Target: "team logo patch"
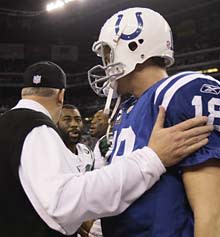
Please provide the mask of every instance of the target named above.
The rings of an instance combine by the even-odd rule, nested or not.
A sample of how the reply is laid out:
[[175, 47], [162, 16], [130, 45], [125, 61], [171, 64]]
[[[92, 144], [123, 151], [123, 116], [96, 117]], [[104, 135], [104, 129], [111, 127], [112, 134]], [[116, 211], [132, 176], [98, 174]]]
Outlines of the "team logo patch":
[[203, 84], [200, 90], [200, 92], [205, 93], [213, 94], [216, 95], [220, 94], [220, 87], [218, 86], [211, 85], [207, 84]]
[[41, 82], [41, 76], [39, 75], [37, 75], [33, 77], [33, 84], [40, 84]]
[[84, 153], [87, 154], [89, 154], [89, 150], [85, 149], [84, 148]]

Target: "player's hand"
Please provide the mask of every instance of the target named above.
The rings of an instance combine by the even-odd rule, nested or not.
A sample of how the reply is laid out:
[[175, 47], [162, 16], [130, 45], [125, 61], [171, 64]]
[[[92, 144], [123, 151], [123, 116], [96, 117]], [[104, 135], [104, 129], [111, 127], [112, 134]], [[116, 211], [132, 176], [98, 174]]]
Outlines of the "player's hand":
[[84, 222], [78, 230], [77, 233], [80, 234], [81, 237], [88, 237], [89, 235], [89, 233], [94, 221], [92, 220], [93, 221], [88, 221]]
[[204, 116], [201, 116], [190, 119], [168, 128], [164, 128], [165, 114], [165, 110], [161, 105], [157, 119], [155, 124], [149, 141], [148, 146], [154, 150], [160, 158], [164, 166], [168, 167], [174, 165], [179, 162], [184, 158], [193, 153], [208, 143], [208, 137], [213, 130], [214, 129], [212, 125], [207, 125], [208, 118]]

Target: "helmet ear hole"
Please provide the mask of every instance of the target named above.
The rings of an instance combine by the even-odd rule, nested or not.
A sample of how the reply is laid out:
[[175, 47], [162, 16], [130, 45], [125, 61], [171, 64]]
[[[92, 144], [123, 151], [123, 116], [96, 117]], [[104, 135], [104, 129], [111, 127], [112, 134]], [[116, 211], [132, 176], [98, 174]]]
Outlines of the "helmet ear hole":
[[143, 44], [144, 40], [145, 39], [140, 39], [137, 41], [141, 44]]
[[136, 50], [138, 46], [136, 42], [134, 40], [132, 43], [131, 41], [128, 45], [128, 46], [131, 51], [135, 51]]

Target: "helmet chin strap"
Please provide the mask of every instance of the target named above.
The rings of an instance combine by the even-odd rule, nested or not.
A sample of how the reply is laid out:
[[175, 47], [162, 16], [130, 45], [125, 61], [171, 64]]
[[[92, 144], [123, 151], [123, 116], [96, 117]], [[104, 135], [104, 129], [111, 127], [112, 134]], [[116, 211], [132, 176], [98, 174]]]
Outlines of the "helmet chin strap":
[[110, 134], [111, 124], [114, 117], [120, 104], [121, 100], [121, 96], [118, 96], [118, 97], [115, 104], [114, 108], [109, 119], [108, 120], [108, 127], [106, 133], [107, 143], [109, 144], [111, 143], [110, 138]]
[[[109, 145], [111, 141], [109, 140], [110, 136], [111, 123], [116, 113], [121, 101], [121, 96], [118, 96], [113, 110], [110, 117], [109, 116], [108, 123], [108, 127], [106, 133], [107, 142]], [[114, 83], [114, 90], [111, 86], [109, 89], [109, 90], [105, 106], [104, 111], [105, 114], [109, 115], [110, 113], [110, 107], [112, 99], [114, 93], [115, 92], [113, 91], [117, 89], [117, 83]]]
[[110, 114], [110, 107], [114, 91], [115, 90], [111, 87], [110, 86], [108, 93], [104, 109], [104, 113], [108, 115]]

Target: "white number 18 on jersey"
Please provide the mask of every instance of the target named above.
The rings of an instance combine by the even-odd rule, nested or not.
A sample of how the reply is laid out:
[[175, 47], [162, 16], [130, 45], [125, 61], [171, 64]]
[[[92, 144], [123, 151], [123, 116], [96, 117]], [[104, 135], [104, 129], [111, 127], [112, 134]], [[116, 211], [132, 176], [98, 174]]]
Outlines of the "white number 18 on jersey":
[[[218, 125], [214, 124], [215, 117], [216, 118], [220, 118], [220, 110], [215, 110], [215, 108], [217, 105], [220, 109], [220, 99], [218, 98], [213, 98], [209, 100], [208, 105], [208, 113], [209, 111], [208, 120], [208, 124], [213, 124], [215, 129], [215, 130], [220, 131], [220, 125]], [[192, 105], [195, 106], [195, 116], [198, 116], [203, 115], [203, 109], [202, 100], [202, 96], [194, 96], [193, 100], [192, 101]]]

